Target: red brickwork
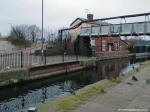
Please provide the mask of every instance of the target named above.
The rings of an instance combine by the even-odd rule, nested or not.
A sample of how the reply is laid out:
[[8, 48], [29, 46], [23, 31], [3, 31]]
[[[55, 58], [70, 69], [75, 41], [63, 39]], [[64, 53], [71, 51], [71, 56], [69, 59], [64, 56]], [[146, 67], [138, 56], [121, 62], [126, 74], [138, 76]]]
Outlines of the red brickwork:
[[[111, 56], [115, 55], [118, 55], [126, 53], [128, 53], [128, 45], [120, 40], [120, 37], [103, 37], [99, 38], [91, 38], [91, 40], [95, 40], [95, 54], [98, 54], [110, 56], [113, 55]], [[102, 41], [105, 40], [105, 51], [102, 50]], [[111, 52], [109, 49], [109, 44], [111, 47]], [[118, 48], [119, 49], [116, 48], [117, 46]]]

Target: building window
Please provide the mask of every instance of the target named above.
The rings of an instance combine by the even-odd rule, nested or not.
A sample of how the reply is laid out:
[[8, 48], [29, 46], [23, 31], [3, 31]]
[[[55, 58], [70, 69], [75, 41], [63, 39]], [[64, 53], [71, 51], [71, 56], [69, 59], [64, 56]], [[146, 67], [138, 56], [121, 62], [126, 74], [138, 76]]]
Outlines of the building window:
[[91, 40], [90, 45], [91, 43], [92, 48], [94, 46], [95, 48], [95, 40]]
[[106, 49], [106, 41], [104, 39], [102, 42], [102, 51], [105, 51]]

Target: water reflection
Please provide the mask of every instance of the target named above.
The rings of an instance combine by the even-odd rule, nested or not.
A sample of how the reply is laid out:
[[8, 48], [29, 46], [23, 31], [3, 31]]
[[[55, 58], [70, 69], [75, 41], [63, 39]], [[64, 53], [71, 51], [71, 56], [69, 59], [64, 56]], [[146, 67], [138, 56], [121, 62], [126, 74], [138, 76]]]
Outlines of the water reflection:
[[104, 79], [109, 78], [115, 78], [131, 69], [132, 69], [133, 64], [135, 65], [137, 64], [136, 60], [130, 60], [126, 58], [127, 59], [118, 59], [110, 61], [104, 61], [98, 62], [96, 68], [92, 68], [90, 69], [68, 74], [65, 74], [60, 77], [55, 77], [48, 79], [43, 80], [27, 84], [21, 85], [16, 86], [12, 88], [2, 89], [0, 91], [0, 112], [26, 112], [26, 108], [33, 106], [37, 106], [48, 101], [54, 100], [55, 99], [59, 97], [72, 92], [87, 85], [91, 84]]
[[94, 78], [93, 82], [108, 78], [117, 78], [120, 74], [121, 70], [127, 67], [128, 65], [129, 59], [125, 59], [121, 60], [123, 59], [119, 59], [117, 60], [107, 61], [103, 61], [98, 63], [96, 68], [97, 70], [95, 80]]

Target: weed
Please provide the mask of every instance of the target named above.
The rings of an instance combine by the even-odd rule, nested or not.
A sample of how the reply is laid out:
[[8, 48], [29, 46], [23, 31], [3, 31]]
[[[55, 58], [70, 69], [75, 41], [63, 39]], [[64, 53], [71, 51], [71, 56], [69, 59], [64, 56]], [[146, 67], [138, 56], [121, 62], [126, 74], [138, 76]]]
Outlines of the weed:
[[106, 90], [103, 88], [101, 88], [100, 91], [102, 93], [106, 93]]
[[117, 79], [111, 78], [110, 81], [114, 83], [121, 83], [121, 79]]
[[126, 82], [127, 85], [132, 85], [134, 84], [130, 82]]
[[76, 104], [75, 105], [76, 101], [73, 97], [72, 99], [67, 99], [61, 100], [63, 101], [59, 103], [59, 108], [65, 110], [70, 110], [75, 108]]

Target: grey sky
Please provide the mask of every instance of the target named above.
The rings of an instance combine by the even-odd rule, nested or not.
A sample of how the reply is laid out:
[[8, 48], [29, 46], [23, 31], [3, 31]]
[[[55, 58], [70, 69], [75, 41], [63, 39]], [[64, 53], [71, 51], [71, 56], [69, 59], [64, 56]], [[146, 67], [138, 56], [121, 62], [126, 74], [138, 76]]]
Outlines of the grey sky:
[[[93, 12], [95, 20], [97, 18], [109, 17], [114, 16], [131, 14], [138, 13], [149, 12], [150, 10], [149, 3], [150, 5], [150, 0], [44, 0], [44, 25], [46, 29], [49, 25], [50, 30], [51, 29], [59, 28], [65, 26], [69, 26], [69, 25], [72, 21], [78, 17], [86, 18], [86, 13], [85, 9], [89, 9], [92, 14]], [[35, 24], [41, 27], [41, 1], [43, 0], [0, 0], [0, 32], [4, 35], [8, 34], [10, 29], [11, 23], [12, 25], [23, 24]]]

